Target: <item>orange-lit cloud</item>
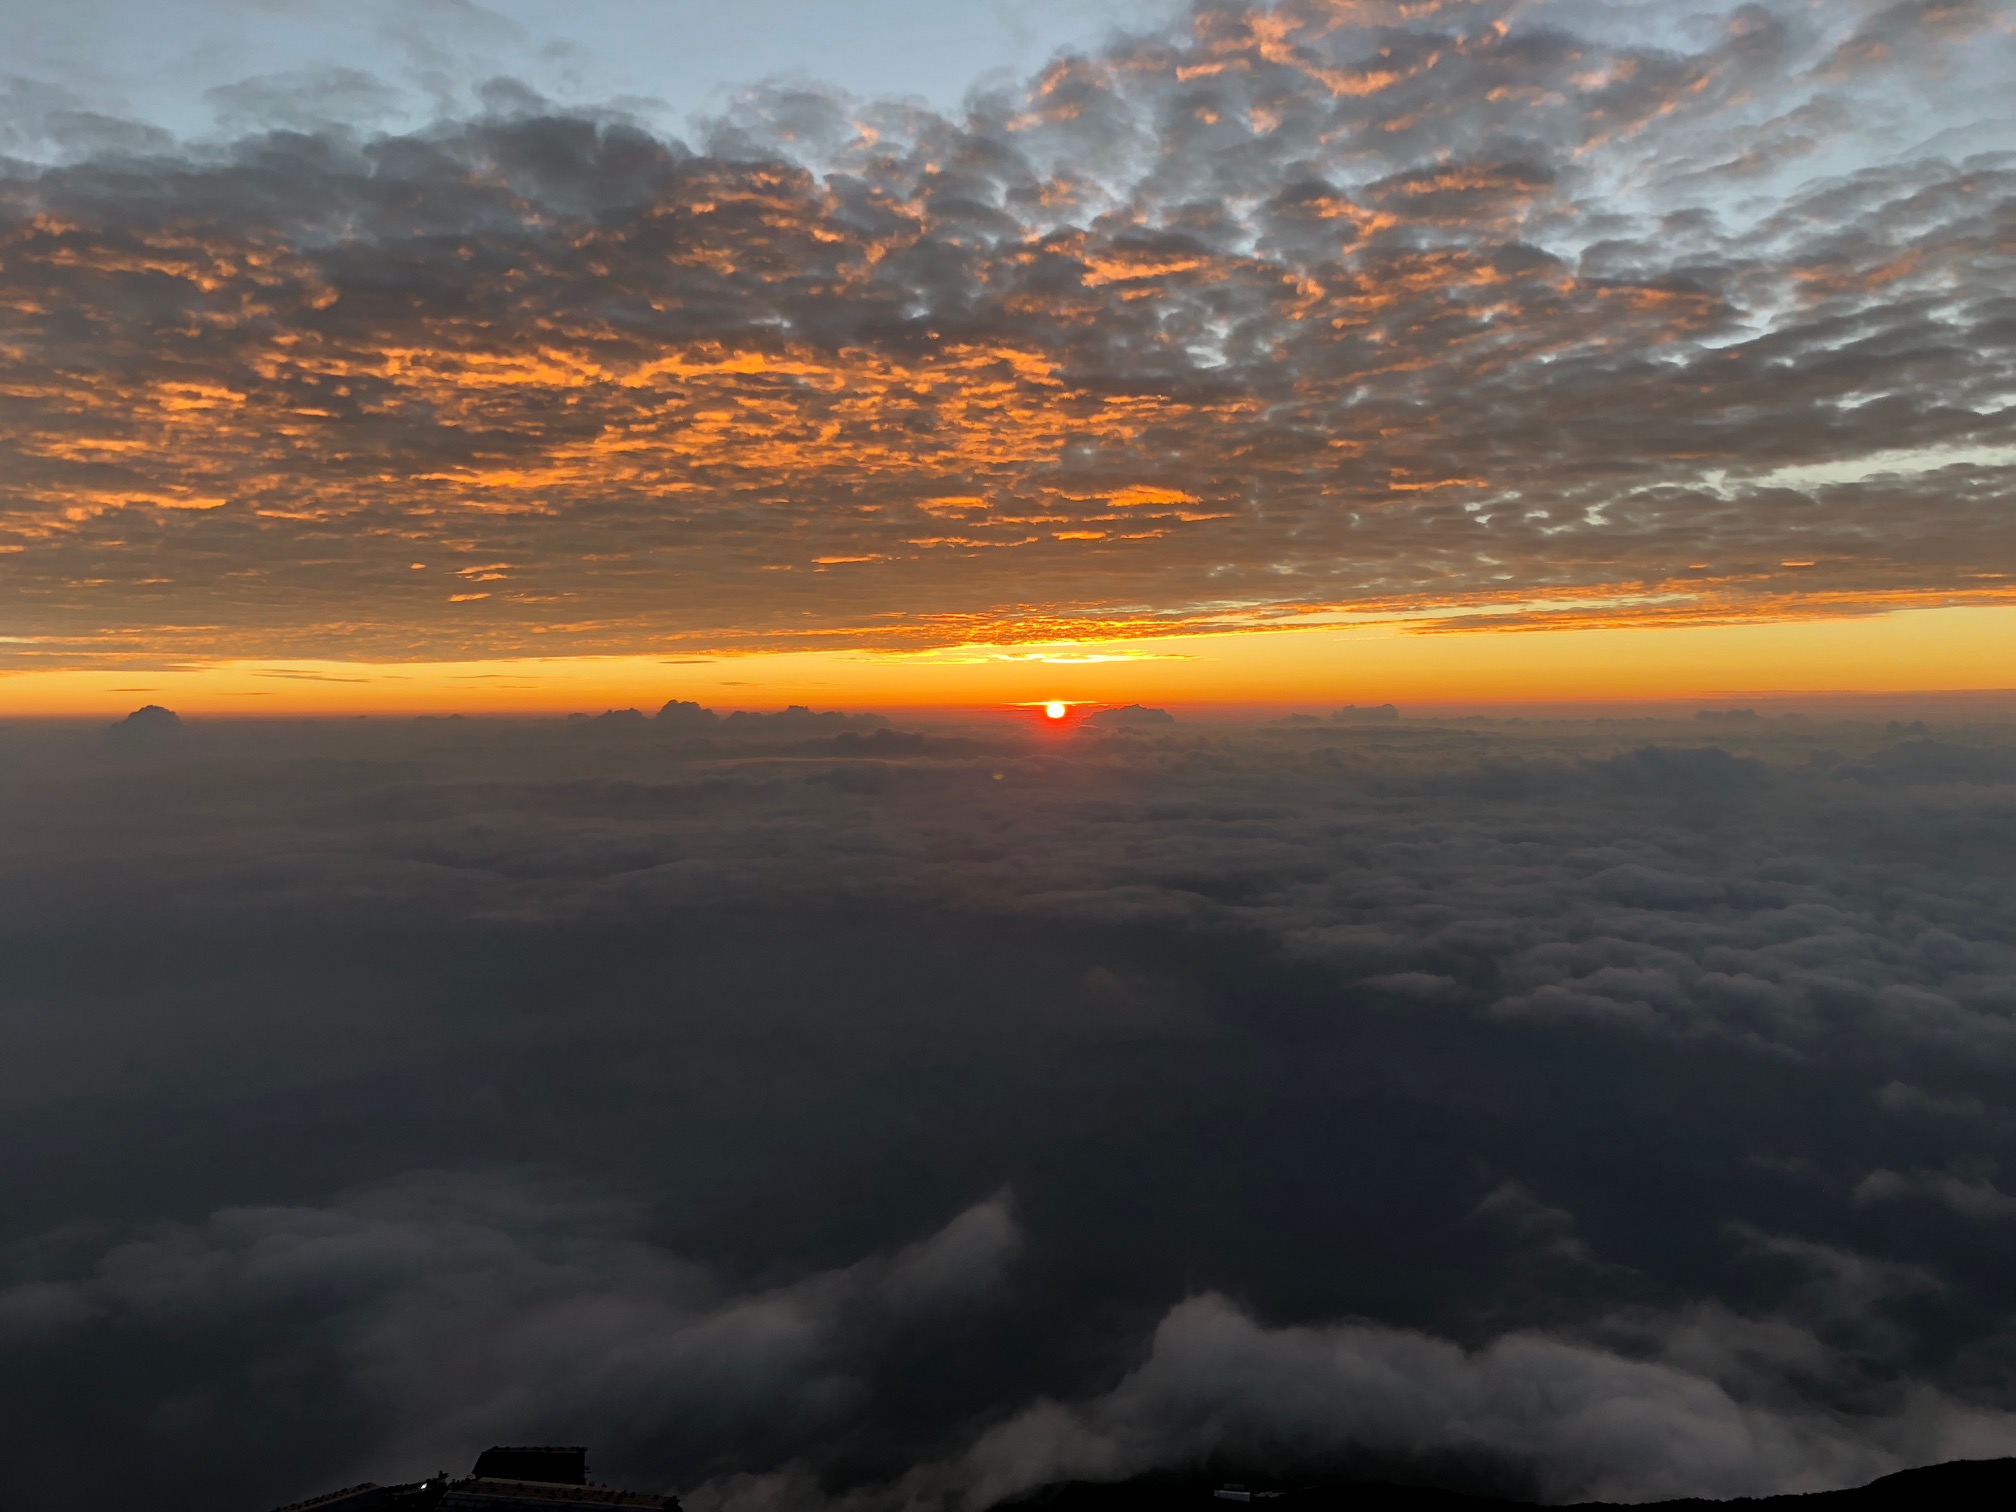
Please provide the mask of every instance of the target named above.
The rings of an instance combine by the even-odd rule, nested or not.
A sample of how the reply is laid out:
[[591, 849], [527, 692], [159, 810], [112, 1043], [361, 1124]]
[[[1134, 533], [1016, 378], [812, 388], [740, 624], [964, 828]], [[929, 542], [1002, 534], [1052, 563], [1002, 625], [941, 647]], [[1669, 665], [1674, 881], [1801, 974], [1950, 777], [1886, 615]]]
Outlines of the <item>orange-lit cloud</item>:
[[1333, 614], [1458, 629], [1745, 623], [2008, 601], [2016, 568], [2008, 236], [2016, 168], [2007, 157], [1874, 159], [1729, 221], [1730, 195], [1820, 151], [1857, 152], [1852, 105], [1872, 90], [1924, 94], [1942, 47], [2005, 36], [1988, 8], [1951, 4], [1905, 45], [1884, 12], [1819, 23], [1796, 7], [1747, 7], [1692, 51], [1546, 25], [1509, 3], [1203, 5], [1184, 28], [1059, 61], [1023, 91], [979, 96], [964, 120], [783, 89], [747, 99], [698, 151], [617, 121], [526, 110], [395, 139], [274, 133], [212, 152], [92, 159], [0, 176], [0, 663], [20, 667], [311, 656], [374, 663], [844, 646], [883, 651], [1255, 631]]

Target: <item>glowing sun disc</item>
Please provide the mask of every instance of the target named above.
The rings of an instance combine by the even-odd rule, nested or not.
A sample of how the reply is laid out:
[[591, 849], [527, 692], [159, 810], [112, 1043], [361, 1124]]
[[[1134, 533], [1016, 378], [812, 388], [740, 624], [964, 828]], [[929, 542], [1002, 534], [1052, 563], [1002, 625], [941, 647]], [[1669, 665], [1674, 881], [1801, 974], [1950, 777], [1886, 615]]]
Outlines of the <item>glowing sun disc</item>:
[[1047, 718], [1053, 720], [1061, 720], [1066, 716], [1067, 710], [1065, 703], [1055, 701], [1045, 704], [1044, 711]]

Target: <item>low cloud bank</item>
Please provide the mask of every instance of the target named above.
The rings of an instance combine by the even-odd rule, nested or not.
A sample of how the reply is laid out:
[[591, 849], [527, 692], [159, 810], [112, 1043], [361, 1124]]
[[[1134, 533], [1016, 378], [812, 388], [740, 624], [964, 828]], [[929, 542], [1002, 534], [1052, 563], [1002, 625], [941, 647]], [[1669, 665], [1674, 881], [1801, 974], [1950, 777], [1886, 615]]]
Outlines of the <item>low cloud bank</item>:
[[1059, 1480], [1116, 1478], [1216, 1461], [1292, 1474], [1363, 1471], [1368, 1462], [1407, 1476], [1480, 1483], [1557, 1502], [1769, 1495], [1855, 1485], [1902, 1466], [1955, 1456], [2007, 1454], [2016, 1443], [2016, 1414], [1971, 1412], [1931, 1392], [1918, 1393], [1890, 1417], [1804, 1414], [1741, 1401], [1715, 1380], [1666, 1363], [1539, 1335], [1510, 1335], [1471, 1352], [1433, 1336], [1357, 1322], [1269, 1329], [1224, 1297], [1209, 1295], [1181, 1303], [1157, 1326], [1148, 1360], [1108, 1395], [1076, 1407], [1042, 1403], [989, 1431], [960, 1462], [970, 1504], [983, 1505]]
[[2005, 1088], [2016, 1045], [2016, 786], [1992, 779], [2013, 738], [1988, 724], [1919, 731], [1805, 721], [1489, 725], [1406, 721], [1130, 726], [1045, 740], [862, 727], [744, 743], [571, 723], [191, 724], [167, 743], [116, 749], [99, 732], [1, 725], [0, 1172], [13, 1198], [0, 1228], [2, 1448], [43, 1483], [179, 1506], [276, 1503], [351, 1479], [427, 1473], [510, 1435], [589, 1442], [610, 1478], [681, 1489], [701, 1508], [979, 1506], [1051, 1479], [1212, 1465], [1391, 1474], [1568, 1499], [1747, 1494], [1848, 1483], [1926, 1459], [2010, 1451], [2016, 1298], [2006, 1263], [2016, 1131]]

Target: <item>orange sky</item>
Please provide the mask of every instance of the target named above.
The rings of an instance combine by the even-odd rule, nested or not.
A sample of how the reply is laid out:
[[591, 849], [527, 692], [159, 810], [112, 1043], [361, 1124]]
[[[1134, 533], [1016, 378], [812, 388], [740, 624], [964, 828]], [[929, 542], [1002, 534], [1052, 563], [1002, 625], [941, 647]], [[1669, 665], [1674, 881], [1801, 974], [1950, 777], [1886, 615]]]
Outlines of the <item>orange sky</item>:
[[1904, 693], [1935, 689], [2000, 688], [2016, 683], [2016, 609], [1956, 608], [1854, 618], [1715, 626], [1432, 634], [1384, 625], [1027, 647], [968, 647], [928, 654], [874, 655], [851, 651], [763, 653], [709, 658], [603, 657], [415, 663], [221, 661], [198, 665], [16, 672], [0, 678], [0, 715], [110, 717], [150, 701], [202, 716], [447, 712], [556, 713], [634, 706], [649, 710], [675, 696], [724, 709], [807, 704], [825, 708], [948, 709], [1010, 705], [1046, 698], [1171, 706], [1321, 707], [1335, 704], [1688, 700], [1766, 693]]

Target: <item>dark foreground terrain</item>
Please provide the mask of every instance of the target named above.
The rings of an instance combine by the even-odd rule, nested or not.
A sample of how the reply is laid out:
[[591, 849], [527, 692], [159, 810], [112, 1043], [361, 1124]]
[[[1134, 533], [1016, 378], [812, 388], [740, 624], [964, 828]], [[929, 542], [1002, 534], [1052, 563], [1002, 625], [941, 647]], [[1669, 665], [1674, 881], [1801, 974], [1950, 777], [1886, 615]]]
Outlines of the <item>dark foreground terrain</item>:
[[[1188, 1480], [1147, 1477], [1118, 1483], [1072, 1482], [1051, 1486], [998, 1508], [996, 1512], [1237, 1512], [1258, 1507], [1266, 1512], [1482, 1512], [1491, 1508], [1532, 1507], [1535, 1503], [1428, 1488], [1373, 1483], [1260, 1490]], [[1855, 1489], [1729, 1500], [1691, 1499], [1632, 1504], [1635, 1512], [1688, 1508], [1797, 1508], [1799, 1512], [1886, 1512], [1890, 1509], [2005, 1509], [2016, 1505], [2016, 1458], [1953, 1462], [1899, 1472]], [[279, 1512], [430, 1512], [436, 1508], [578, 1508], [590, 1505], [678, 1511], [678, 1500], [587, 1484], [483, 1478], [481, 1465], [474, 1478], [458, 1481], [441, 1479], [401, 1486], [358, 1486], [283, 1508]], [[1624, 1504], [1583, 1501], [1578, 1508], [1605, 1508]]]

